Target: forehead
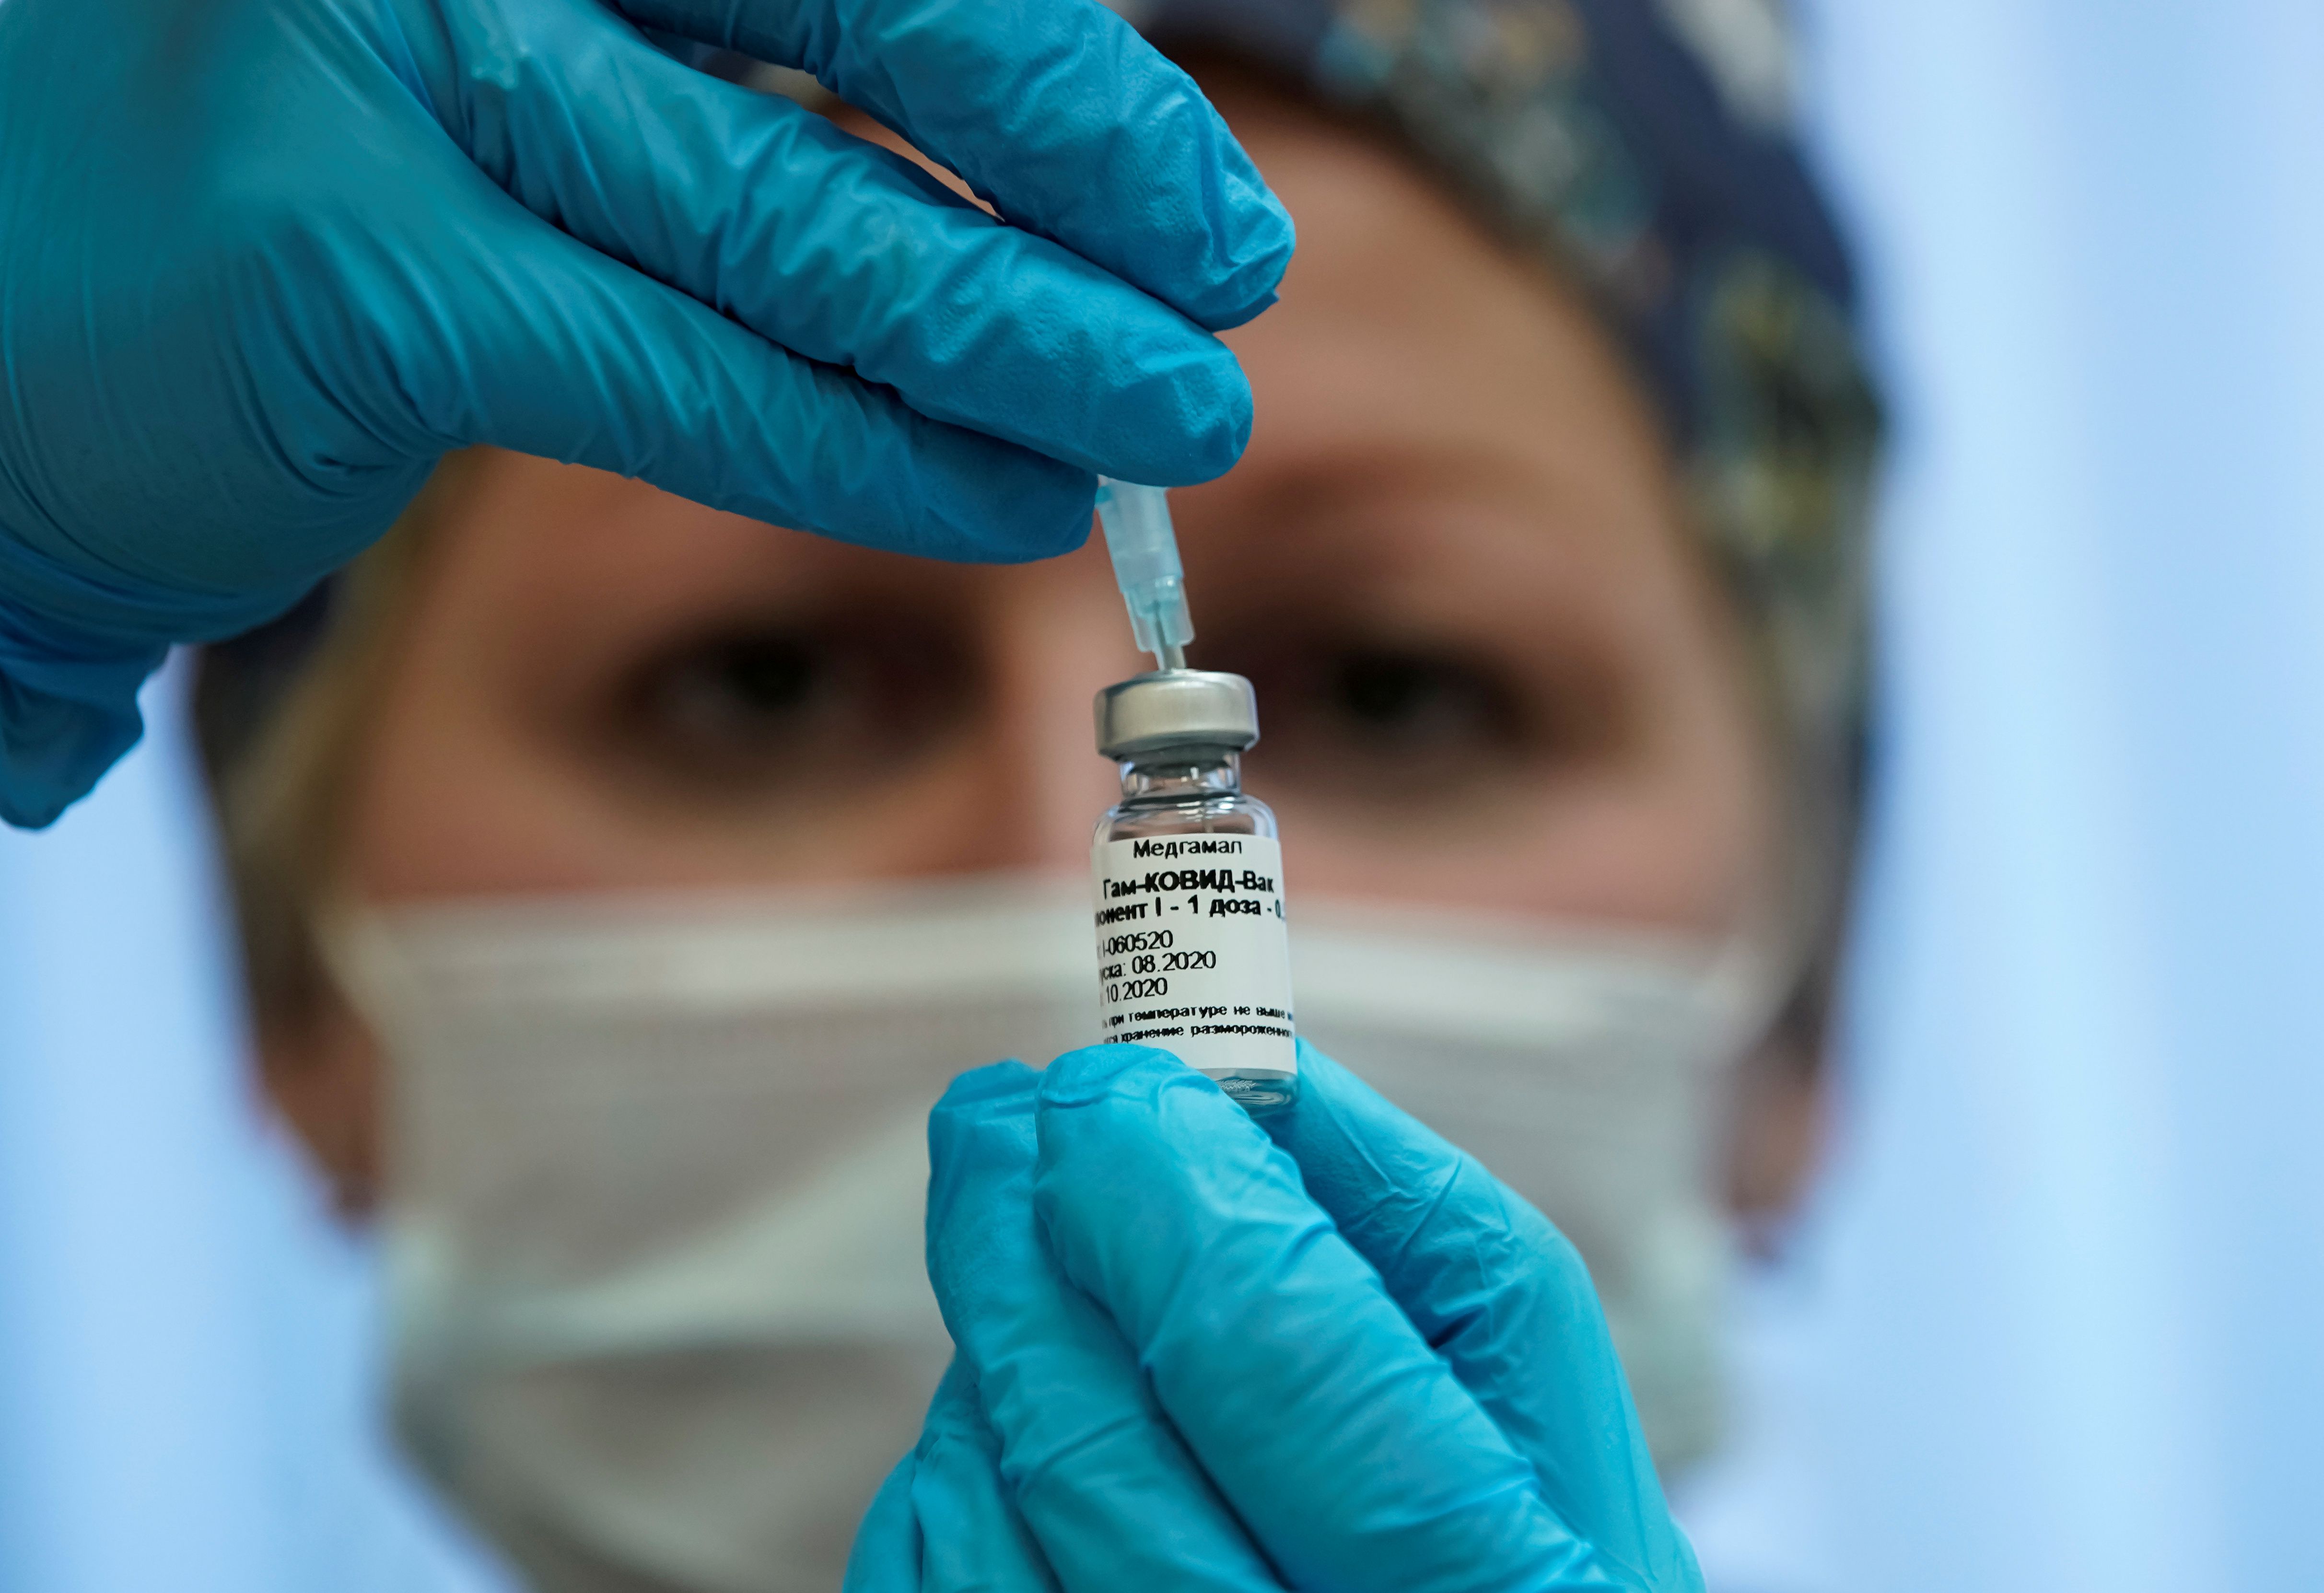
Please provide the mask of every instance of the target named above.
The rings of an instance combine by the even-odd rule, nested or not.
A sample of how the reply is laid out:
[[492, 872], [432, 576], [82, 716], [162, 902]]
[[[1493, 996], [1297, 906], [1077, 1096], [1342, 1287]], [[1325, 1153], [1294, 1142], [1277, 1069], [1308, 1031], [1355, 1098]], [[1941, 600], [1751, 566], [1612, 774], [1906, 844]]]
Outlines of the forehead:
[[1334, 566], [1379, 559], [1420, 586], [1455, 578], [1484, 582], [1567, 629], [1627, 631], [1631, 647], [1667, 658], [1678, 631], [1702, 628], [1706, 594], [1688, 545], [1672, 463], [1642, 390], [1577, 291], [1540, 262], [1493, 235], [1415, 161], [1386, 138], [1231, 76], [1204, 84], [1296, 220], [1300, 242], [1276, 308], [1224, 336], [1244, 364], [1258, 400], [1250, 450], [1227, 478], [1180, 494], [1191, 562], [1214, 530], [1244, 546], [1240, 559], [1268, 557], [1248, 545], [1259, 531], [1277, 559], [1298, 559], [1310, 581], [1346, 581]]
[[1537, 470], [1653, 493], [1668, 482], [1669, 465], [1657, 424], [1623, 360], [1573, 289], [1538, 258], [1495, 237], [1431, 175], [1384, 136], [1332, 117], [1240, 78], [1204, 84], [1295, 218], [1300, 241], [1277, 308], [1225, 336], [1268, 393], [1257, 422], [1276, 445], [1321, 446], [1338, 437], [1345, 452], [1384, 439], [1457, 456], [1521, 453]]

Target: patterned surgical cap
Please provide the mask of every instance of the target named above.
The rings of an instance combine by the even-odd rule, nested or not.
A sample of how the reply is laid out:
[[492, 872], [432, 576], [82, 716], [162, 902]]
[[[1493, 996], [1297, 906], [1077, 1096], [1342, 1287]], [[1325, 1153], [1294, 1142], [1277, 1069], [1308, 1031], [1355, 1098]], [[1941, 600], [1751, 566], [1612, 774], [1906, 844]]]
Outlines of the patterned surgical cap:
[[1829, 922], [1852, 832], [1865, 700], [1866, 521], [1880, 422], [1852, 327], [1855, 284], [1840, 237], [1789, 133], [1785, 38], [1772, 0], [1123, 0], [1128, 16], [1166, 51], [1237, 55], [1387, 125], [1493, 229], [1538, 251], [1589, 296], [1657, 403], [1687, 477], [1699, 529], [1761, 656], [1766, 684], [1791, 746], [1795, 801], [1806, 824], [1812, 917]]

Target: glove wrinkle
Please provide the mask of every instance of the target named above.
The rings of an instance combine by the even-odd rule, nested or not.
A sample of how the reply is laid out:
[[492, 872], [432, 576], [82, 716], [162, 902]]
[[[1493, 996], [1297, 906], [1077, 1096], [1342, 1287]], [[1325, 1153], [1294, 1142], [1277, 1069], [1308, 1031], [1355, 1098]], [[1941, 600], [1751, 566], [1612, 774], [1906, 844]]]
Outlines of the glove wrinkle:
[[888, 1474], [859, 1527], [844, 1575], [842, 1593], [915, 1593], [920, 1585], [924, 1542], [918, 1521], [912, 1508], [912, 1489], [918, 1458], [918, 1446]]
[[[1378, 1263], [1388, 1289], [1530, 1464], [1545, 1501], [1627, 1585], [1658, 1593], [1701, 1588], [1691, 1548], [1670, 1517], [1585, 1266], [1568, 1239], [1476, 1162], [1397, 1110], [1331, 1059], [1302, 1043], [1303, 1094], [1298, 1109], [1268, 1127], [1300, 1165], [1309, 1194], [1340, 1220], [1347, 1240]], [[1435, 1192], [1425, 1202], [1403, 1194], [1416, 1188]]]
[[916, 1452], [910, 1498], [920, 1529], [920, 1588], [932, 1593], [1057, 1593], [1057, 1582], [1019, 1515], [995, 1467], [999, 1445], [977, 1402], [973, 1374], [956, 1358], [932, 1403], [928, 1426]]

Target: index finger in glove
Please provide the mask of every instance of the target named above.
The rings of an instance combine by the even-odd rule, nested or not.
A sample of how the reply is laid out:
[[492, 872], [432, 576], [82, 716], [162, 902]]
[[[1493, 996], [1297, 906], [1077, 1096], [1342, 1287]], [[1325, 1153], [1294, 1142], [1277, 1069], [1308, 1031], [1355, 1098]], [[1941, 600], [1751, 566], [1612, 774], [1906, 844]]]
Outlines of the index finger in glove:
[[1474, 1161], [1303, 1040], [1299, 1056], [1301, 1091], [1296, 1109], [1265, 1119], [1267, 1133], [1296, 1161], [1305, 1188], [1351, 1246], [1377, 1269], [1388, 1293], [1541, 1477], [1545, 1495], [1563, 1518], [1609, 1554], [1654, 1576], [1654, 1586], [1678, 1585], [1693, 1569], [1692, 1552], [1673, 1525], [1594, 1288], [1581, 1256], [1548, 1220]]
[[1213, 331], [1238, 325], [1270, 305], [1293, 248], [1291, 220], [1194, 82], [1095, 0], [620, 0], [634, 21], [804, 70], [960, 175], [1013, 224], [1052, 238]]
[[1035, 1207], [1064, 1274], [1103, 1306], [1132, 1349], [1176, 1430], [1291, 1586], [1349, 1589], [1534, 1589], [1634, 1585], [1563, 1524], [1541, 1496], [1534, 1467], [1508, 1441], [1300, 1185], [1298, 1169], [1217, 1086], [1162, 1052], [1119, 1044], [1067, 1054], [1051, 1065], [1040, 1086]]
[[930, 1115], [929, 1272], [963, 1364], [972, 1369], [983, 1411], [1000, 1441], [999, 1462], [1017, 1505], [1065, 1588], [1084, 1593], [1133, 1587], [1146, 1593], [1199, 1588], [1213, 1593], [1280, 1593], [1280, 1585], [1162, 1413], [1127, 1345], [1096, 1305], [1065, 1280], [1039, 1236], [1032, 1207], [1037, 1075], [1019, 1064], [1002, 1064], [962, 1076]]
[[318, 247], [312, 277], [336, 284], [331, 299], [244, 334], [246, 347], [278, 366], [327, 372], [336, 428], [307, 447], [337, 469], [322, 471], [305, 537], [274, 536], [264, 546], [288, 546], [302, 561], [284, 572], [294, 594], [382, 529], [362, 520], [327, 538], [316, 532], [355, 459], [396, 466], [477, 441], [631, 475], [712, 506], [862, 544], [931, 557], [1010, 561], [1065, 552], [1088, 535], [1095, 481], [1087, 474], [1028, 449], [921, 416], [890, 391], [770, 343], [684, 293], [622, 265], [532, 216], [447, 148], [431, 153], [444, 168], [427, 202], [392, 192], [374, 197], [361, 215], [336, 217], [337, 255]]
[[[779, 345], [896, 391], [918, 412], [1122, 479], [1168, 485], [1213, 478], [1231, 466], [1250, 436], [1249, 386], [1231, 350], [1175, 310], [1056, 243], [995, 219], [914, 166], [786, 100], [712, 78], [656, 51], [611, 18], [551, 12], [523, 36], [541, 52], [531, 66], [506, 66], [511, 86], [469, 88], [462, 133], [472, 158], [533, 213], [649, 277], [673, 285]], [[477, 41], [476, 56], [528, 60], [512, 41]]]

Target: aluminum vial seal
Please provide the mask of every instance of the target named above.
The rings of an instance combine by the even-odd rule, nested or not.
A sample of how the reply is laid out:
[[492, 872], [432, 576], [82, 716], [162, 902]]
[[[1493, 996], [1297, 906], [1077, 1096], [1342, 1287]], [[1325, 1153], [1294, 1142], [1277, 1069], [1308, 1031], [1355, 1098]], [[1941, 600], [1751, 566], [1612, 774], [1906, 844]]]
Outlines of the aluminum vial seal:
[[1141, 674], [1102, 689], [1095, 697], [1094, 713], [1097, 749], [1102, 756], [1118, 762], [1148, 760], [1171, 750], [1207, 749], [1240, 752], [1251, 747], [1259, 738], [1255, 691], [1248, 678], [1231, 673], [1178, 669]]

